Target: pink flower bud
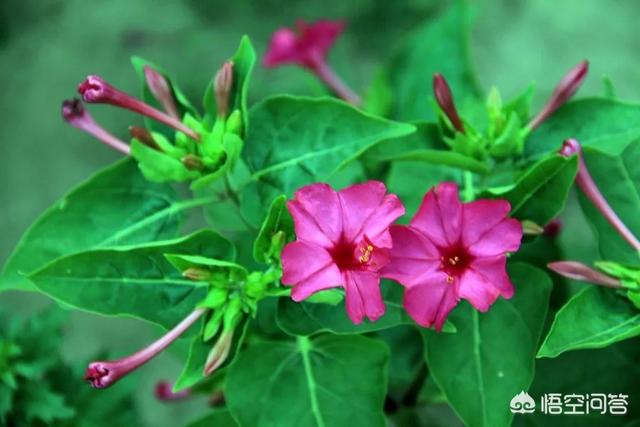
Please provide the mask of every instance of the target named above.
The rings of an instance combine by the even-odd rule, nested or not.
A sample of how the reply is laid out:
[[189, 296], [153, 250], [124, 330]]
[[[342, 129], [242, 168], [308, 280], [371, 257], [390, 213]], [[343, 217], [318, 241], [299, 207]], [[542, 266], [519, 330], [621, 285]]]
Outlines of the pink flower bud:
[[83, 131], [93, 136], [100, 141], [120, 152], [129, 156], [130, 150], [128, 145], [108, 132], [97, 124], [89, 113], [85, 109], [82, 103], [79, 99], [72, 99], [63, 101], [62, 106], [62, 115], [65, 121], [74, 127]]
[[200, 137], [197, 133], [185, 125], [177, 119], [163, 112], [158, 110], [139, 100], [117, 89], [109, 84], [99, 76], [91, 75], [78, 85], [78, 91], [85, 102], [92, 103], [104, 103], [114, 105], [140, 114], [146, 116], [186, 134], [194, 140], [199, 141]]
[[553, 271], [567, 278], [579, 280], [613, 288], [622, 288], [620, 281], [610, 276], [606, 275], [579, 262], [571, 261], [558, 261], [547, 264], [547, 267]]
[[156, 143], [151, 134], [147, 129], [141, 127], [135, 126], [130, 126], [129, 130], [131, 137], [136, 139], [142, 143], [158, 151], [162, 151], [159, 145]]
[[234, 65], [232, 61], [225, 62], [216, 75], [214, 85], [214, 89], [218, 116], [224, 118], [228, 115], [230, 104], [229, 106], [231, 92], [233, 87], [233, 69]]
[[218, 340], [211, 350], [207, 358], [204, 369], [204, 375], [210, 375], [225, 362], [229, 354], [233, 340], [234, 330], [232, 329], [223, 332]]
[[150, 90], [153, 95], [163, 107], [168, 114], [179, 121], [180, 117], [169, 82], [167, 80], [164, 76], [147, 65], [144, 68], [145, 79]]
[[458, 114], [449, 85], [441, 74], [437, 73], [433, 77], [433, 90], [438, 104], [453, 125], [455, 129], [462, 133], [465, 133], [463, 124]]
[[536, 129], [538, 126], [571, 98], [581, 85], [588, 72], [588, 61], [584, 60], [571, 69], [561, 80], [556, 87], [549, 100], [538, 115], [529, 123], [528, 128], [532, 130]]
[[580, 189], [599, 211], [603, 216], [636, 251], [640, 251], [640, 242], [622, 221], [608, 203], [598, 188], [588, 170], [582, 152], [581, 144], [576, 139], [568, 139], [563, 142], [562, 148], [559, 151], [560, 156], [569, 157], [577, 153], [579, 163], [577, 177], [576, 175], [575, 182]]

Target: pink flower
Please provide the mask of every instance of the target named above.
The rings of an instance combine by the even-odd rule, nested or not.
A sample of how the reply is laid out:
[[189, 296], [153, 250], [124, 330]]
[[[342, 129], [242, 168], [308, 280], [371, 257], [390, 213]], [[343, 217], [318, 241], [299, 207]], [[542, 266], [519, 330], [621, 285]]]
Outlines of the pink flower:
[[513, 252], [519, 248], [522, 235], [522, 226], [518, 221], [507, 217], [511, 205], [505, 200], [479, 200], [462, 204], [459, 197], [456, 183], [442, 183], [426, 194], [420, 207], [409, 226], [393, 226], [390, 230], [394, 245], [390, 252], [390, 263], [382, 270], [382, 275], [397, 281], [406, 287], [404, 298], [404, 307], [412, 318], [421, 326], [428, 327], [435, 325], [436, 330], [440, 331], [449, 313], [462, 298], [466, 299], [478, 310], [487, 311], [500, 295], [508, 299], [514, 294], [513, 286], [506, 272], [506, 252]]
[[313, 69], [320, 63], [324, 63], [328, 52], [344, 29], [344, 22], [337, 21], [322, 20], [309, 24], [299, 19], [296, 23], [297, 32], [289, 28], [281, 28], [274, 33], [269, 44], [268, 50], [264, 58], [264, 66], [269, 67], [276, 67], [285, 64], [296, 64]]
[[293, 217], [297, 240], [287, 245], [282, 252], [283, 275], [282, 283], [293, 286], [291, 294], [293, 300], [299, 302], [321, 290], [343, 286], [346, 294], [346, 310], [353, 323], [360, 324], [365, 316], [373, 322], [384, 314], [385, 306], [380, 293], [380, 271], [389, 261], [388, 254], [392, 244], [389, 226], [406, 211], [396, 195], [386, 194], [386, 188], [382, 182], [370, 181], [362, 184], [357, 184], [337, 192], [328, 185], [319, 183], [306, 186], [297, 191], [293, 200], [288, 202], [288, 209]]

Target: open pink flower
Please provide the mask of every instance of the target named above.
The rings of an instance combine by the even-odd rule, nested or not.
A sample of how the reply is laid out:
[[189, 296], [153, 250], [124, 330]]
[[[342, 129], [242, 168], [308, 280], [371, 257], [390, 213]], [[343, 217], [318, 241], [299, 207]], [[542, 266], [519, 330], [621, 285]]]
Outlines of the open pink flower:
[[462, 298], [466, 299], [478, 310], [486, 312], [499, 296], [510, 298], [515, 290], [506, 272], [506, 252], [513, 252], [519, 248], [522, 235], [522, 226], [518, 221], [507, 217], [511, 206], [506, 200], [479, 200], [464, 204], [459, 200], [458, 188], [455, 183], [442, 183], [428, 192], [409, 226], [392, 226], [390, 232], [394, 243], [389, 255], [391, 260], [382, 272], [383, 276], [397, 281], [406, 287], [404, 298], [404, 307], [412, 318], [421, 326], [428, 327], [434, 326], [440, 331], [449, 313]]
[[366, 317], [373, 322], [384, 314], [385, 307], [380, 290], [380, 271], [389, 261], [388, 254], [392, 244], [389, 226], [406, 211], [396, 195], [386, 194], [386, 188], [382, 182], [370, 181], [362, 184], [357, 184], [337, 192], [328, 185], [319, 183], [306, 186], [296, 192], [293, 199], [287, 204], [294, 221], [297, 240], [287, 245], [282, 252], [283, 275], [282, 283], [293, 286], [291, 294], [293, 300], [299, 302], [321, 290], [343, 286], [346, 294], [346, 310], [351, 320], [357, 325]]
[[273, 33], [263, 64], [267, 67], [276, 67], [285, 64], [297, 64], [312, 69], [316, 68], [319, 63], [324, 63], [328, 52], [344, 29], [344, 22], [337, 21], [322, 20], [309, 24], [300, 19], [296, 22], [297, 32], [289, 28], [282, 28]]

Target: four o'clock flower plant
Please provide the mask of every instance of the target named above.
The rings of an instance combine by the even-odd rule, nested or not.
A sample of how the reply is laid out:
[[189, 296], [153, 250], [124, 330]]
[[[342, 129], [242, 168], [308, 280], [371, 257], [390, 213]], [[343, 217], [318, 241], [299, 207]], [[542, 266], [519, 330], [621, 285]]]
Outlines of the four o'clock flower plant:
[[[618, 206], [640, 207], [621, 192], [610, 193], [598, 168], [592, 178], [578, 141], [570, 138], [558, 154], [561, 141], [577, 133], [595, 144], [610, 137], [608, 120], [619, 107], [613, 99], [588, 101], [589, 126], [582, 126], [583, 100], [563, 109], [587, 76], [588, 63], [582, 61], [567, 73], [539, 113], [530, 115], [531, 90], [505, 104], [496, 89], [487, 92], [487, 125], [478, 124], [466, 107], [478, 104], [477, 92], [468, 94], [437, 70], [469, 76], [470, 70], [451, 70], [441, 57], [443, 49], [427, 49], [425, 61], [394, 61], [374, 87], [389, 104], [404, 102], [403, 88], [428, 86], [409, 95], [428, 106], [433, 98], [437, 116], [402, 117], [403, 108], [379, 108], [378, 114], [362, 111], [360, 97], [345, 85], [329, 65], [329, 52], [347, 29], [343, 20], [321, 20], [275, 30], [261, 59], [267, 69], [291, 63], [313, 73], [340, 98], [278, 95], [262, 100], [249, 87], [258, 56], [246, 36], [234, 54], [211, 70], [201, 105], [190, 100], [165, 70], [138, 57], [131, 59], [143, 89], [134, 96], [98, 75], [90, 75], [78, 85], [79, 98], [62, 103], [63, 119], [124, 156], [63, 197], [33, 225], [11, 256], [3, 273], [13, 283], [44, 293], [68, 307], [108, 316], [121, 315], [144, 320], [164, 329], [157, 340], [128, 356], [108, 346], [110, 356], [89, 363], [84, 378], [94, 388], [117, 386], [132, 372], [141, 370], [169, 346], [184, 366], [175, 378], [165, 372], [155, 394], [160, 401], [177, 401], [200, 394], [215, 397], [216, 413], [244, 427], [260, 427], [274, 419], [278, 425], [383, 426], [399, 404], [411, 411], [429, 375], [466, 426], [511, 425], [503, 400], [530, 388], [536, 353], [551, 316], [556, 316], [552, 330], [577, 330], [580, 336], [602, 336], [588, 328], [618, 328], [635, 323], [640, 292], [638, 225]], [[574, 183], [625, 242], [625, 260], [598, 261], [592, 266], [549, 256], [561, 252], [571, 261], [572, 250], [556, 251], [571, 235], [574, 225], [564, 209]], [[104, 129], [89, 114], [103, 103], [138, 114], [129, 129]], [[640, 176], [637, 141], [607, 152], [616, 142], [606, 141], [602, 164], [625, 152], [612, 173], [624, 164], [626, 181]], [[608, 287], [589, 294], [551, 295], [550, 271]], [[12, 381], [2, 370], [16, 355], [9, 350], [0, 360], [0, 386]], [[594, 322], [562, 321], [573, 310], [595, 318]], [[560, 348], [576, 349], [572, 334], [563, 332]], [[405, 376], [396, 373], [398, 359], [412, 363]], [[582, 349], [604, 346], [596, 340]], [[4, 422], [0, 389], [0, 425]], [[482, 382], [481, 405], [475, 405]], [[468, 2], [452, 2], [458, 9]]]

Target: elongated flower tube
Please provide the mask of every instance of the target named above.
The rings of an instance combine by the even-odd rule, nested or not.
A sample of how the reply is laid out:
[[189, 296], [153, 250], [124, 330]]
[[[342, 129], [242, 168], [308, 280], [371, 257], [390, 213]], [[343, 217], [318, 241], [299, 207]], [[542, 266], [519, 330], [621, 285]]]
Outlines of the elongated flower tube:
[[527, 126], [530, 130], [535, 130], [538, 126], [571, 98], [581, 85], [587, 75], [589, 62], [585, 60], [575, 66], [564, 76], [556, 87], [549, 100], [538, 114]]
[[566, 139], [562, 147], [559, 152], [562, 156], [568, 157], [577, 153], [579, 161], [579, 167], [575, 182], [580, 189], [600, 212], [603, 216], [616, 230], [636, 251], [640, 251], [640, 242], [622, 221], [608, 203], [598, 188], [590, 174], [585, 163], [580, 143], [575, 139]]
[[513, 295], [514, 289], [506, 270], [506, 253], [518, 250], [522, 236], [522, 227], [519, 221], [508, 217], [511, 205], [505, 200], [481, 200], [461, 204], [456, 183], [442, 183], [428, 192], [409, 226], [392, 226], [390, 230], [394, 245], [389, 253], [390, 261], [383, 269], [382, 276], [398, 282], [405, 287], [404, 306], [409, 315], [420, 325], [426, 327], [434, 326], [437, 331], [441, 330], [449, 313], [458, 303], [461, 298], [467, 299], [478, 311], [487, 311], [500, 295], [507, 299]]
[[555, 261], [547, 264], [547, 267], [553, 271], [565, 277], [588, 282], [611, 288], [623, 288], [619, 280], [587, 266], [587, 265], [574, 261]]
[[200, 137], [197, 133], [185, 125], [177, 119], [123, 92], [112, 86], [99, 76], [91, 75], [78, 85], [78, 92], [86, 103], [104, 103], [114, 105], [140, 114], [146, 116], [186, 134], [194, 140], [199, 141]]
[[299, 302], [322, 290], [337, 287], [345, 288], [347, 313], [354, 325], [361, 323], [365, 317], [374, 322], [385, 313], [385, 308], [380, 289], [380, 271], [389, 261], [388, 254], [393, 244], [388, 227], [404, 213], [404, 207], [396, 195], [386, 193], [386, 188], [382, 182], [370, 181], [336, 191], [328, 185], [319, 183], [306, 186], [296, 191], [294, 199], [288, 202], [288, 208], [293, 218], [297, 240], [286, 245], [282, 252], [283, 284], [293, 286], [291, 296], [294, 301]]
[[89, 382], [94, 388], [105, 388], [110, 386], [120, 379], [149, 361], [165, 349], [203, 315], [206, 309], [196, 309], [171, 330], [159, 339], [143, 349], [129, 356], [113, 361], [98, 361], [90, 363], [85, 373], [85, 380]]
[[295, 64], [310, 70], [338, 96], [348, 102], [357, 106], [361, 104], [361, 98], [342, 81], [327, 63], [327, 56], [329, 51], [346, 26], [342, 21], [321, 20], [310, 24], [301, 20], [296, 21], [297, 32], [289, 28], [281, 28], [273, 33], [268, 49], [263, 61], [265, 67], [271, 68], [287, 64]]
[[433, 90], [438, 104], [442, 110], [449, 119], [455, 129], [462, 133], [465, 133], [465, 129], [455, 106], [453, 96], [449, 86], [444, 77], [441, 74], [437, 73], [433, 75]]
[[147, 65], [144, 68], [145, 79], [150, 90], [153, 95], [163, 107], [166, 112], [175, 119], [180, 120], [180, 116], [177, 108], [173, 94], [168, 81], [164, 76]]
[[62, 115], [65, 121], [74, 127], [83, 131], [91, 135], [100, 141], [114, 149], [128, 156], [130, 152], [130, 146], [114, 136], [96, 123], [92, 117], [86, 110], [80, 100], [74, 99], [65, 100], [62, 104]]

